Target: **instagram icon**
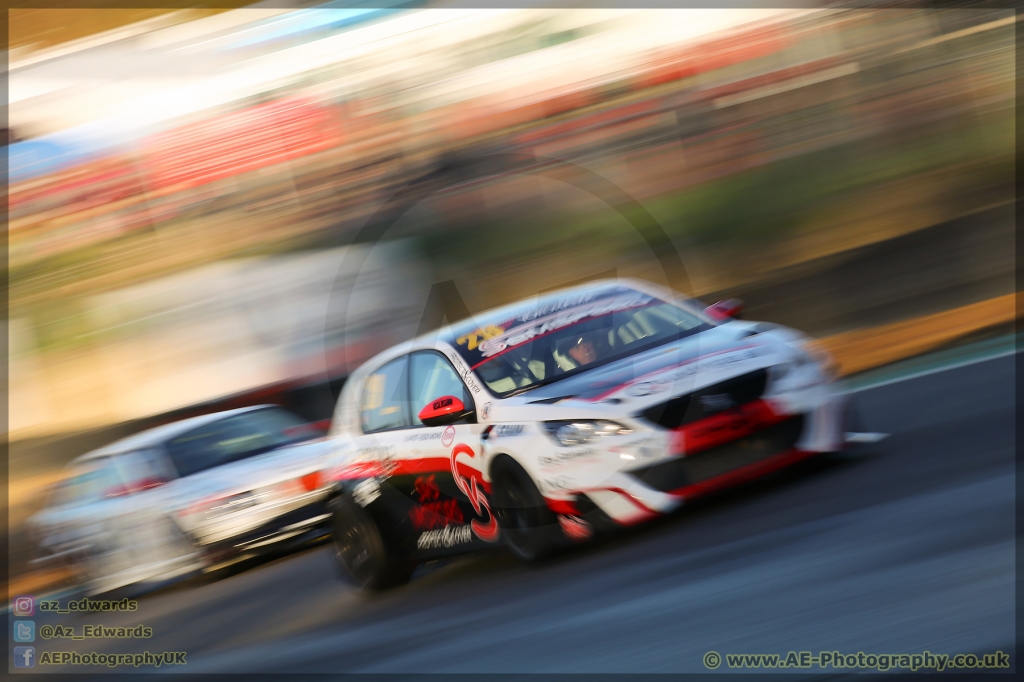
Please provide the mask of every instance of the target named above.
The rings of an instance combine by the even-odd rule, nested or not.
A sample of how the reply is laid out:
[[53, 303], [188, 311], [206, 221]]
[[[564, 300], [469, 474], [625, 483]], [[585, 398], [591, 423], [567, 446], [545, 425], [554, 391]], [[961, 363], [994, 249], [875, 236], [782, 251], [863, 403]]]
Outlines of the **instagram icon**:
[[34, 614], [34, 601], [32, 596], [18, 596], [14, 598], [13, 606], [14, 616], [30, 616]]

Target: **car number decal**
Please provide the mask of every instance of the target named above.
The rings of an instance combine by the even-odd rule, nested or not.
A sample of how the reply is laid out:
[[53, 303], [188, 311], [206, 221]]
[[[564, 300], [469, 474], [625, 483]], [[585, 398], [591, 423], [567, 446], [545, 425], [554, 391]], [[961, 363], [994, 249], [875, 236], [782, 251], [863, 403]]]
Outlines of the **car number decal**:
[[451, 452], [451, 468], [454, 480], [461, 492], [467, 496], [477, 516], [486, 516], [486, 521], [482, 522], [478, 519], [472, 520], [470, 524], [474, 533], [482, 540], [489, 542], [495, 542], [498, 538], [500, 531], [495, 517], [492, 512], [483, 489], [483, 481], [481, 473], [475, 468], [465, 462], [459, 460], [460, 456], [465, 456], [471, 460], [475, 458], [475, 453], [470, 446], [460, 443]]

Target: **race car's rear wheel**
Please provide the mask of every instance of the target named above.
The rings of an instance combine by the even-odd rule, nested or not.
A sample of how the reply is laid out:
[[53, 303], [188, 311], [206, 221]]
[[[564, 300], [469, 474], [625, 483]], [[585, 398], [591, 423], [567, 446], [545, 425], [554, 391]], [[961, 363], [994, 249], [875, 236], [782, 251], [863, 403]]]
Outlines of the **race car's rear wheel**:
[[493, 501], [496, 515], [506, 547], [519, 559], [527, 562], [540, 560], [552, 554], [560, 545], [561, 536], [556, 517], [547, 506], [543, 498], [530, 476], [519, 464], [509, 457], [503, 456], [496, 461], [492, 469]]
[[332, 553], [335, 564], [342, 576], [354, 582], [360, 589], [379, 590], [408, 583], [416, 564], [411, 557], [396, 555], [389, 550], [372, 515], [346, 494], [333, 499], [329, 506], [332, 516]]

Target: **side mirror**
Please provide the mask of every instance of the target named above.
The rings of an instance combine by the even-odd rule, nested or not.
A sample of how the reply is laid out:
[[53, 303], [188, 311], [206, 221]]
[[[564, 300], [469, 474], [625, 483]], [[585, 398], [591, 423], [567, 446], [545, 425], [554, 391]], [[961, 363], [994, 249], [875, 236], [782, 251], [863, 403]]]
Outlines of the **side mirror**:
[[705, 312], [715, 319], [723, 321], [729, 319], [740, 319], [745, 304], [739, 299], [727, 299], [716, 303], [706, 308]]
[[442, 426], [453, 423], [473, 413], [473, 410], [467, 409], [464, 404], [459, 398], [452, 396], [442, 396], [426, 405], [419, 413], [418, 417], [423, 424], [429, 426]]

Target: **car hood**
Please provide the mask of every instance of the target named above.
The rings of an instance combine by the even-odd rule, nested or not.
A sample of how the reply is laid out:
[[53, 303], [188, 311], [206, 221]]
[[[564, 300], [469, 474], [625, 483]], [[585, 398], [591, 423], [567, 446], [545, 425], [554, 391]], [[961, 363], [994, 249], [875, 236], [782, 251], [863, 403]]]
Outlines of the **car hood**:
[[691, 336], [639, 353], [498, 402], [490, 409], [491, 421], [533, 420], [542, 412], [544, 419], [569, 419], [608, 417], [634, 413], [676, 395], [682, 395], [729, 378], [786, 361], [792, 352], [783, 339], [769, 333], [757, 333], [757, 327], [737, 322], [721, 325]]

